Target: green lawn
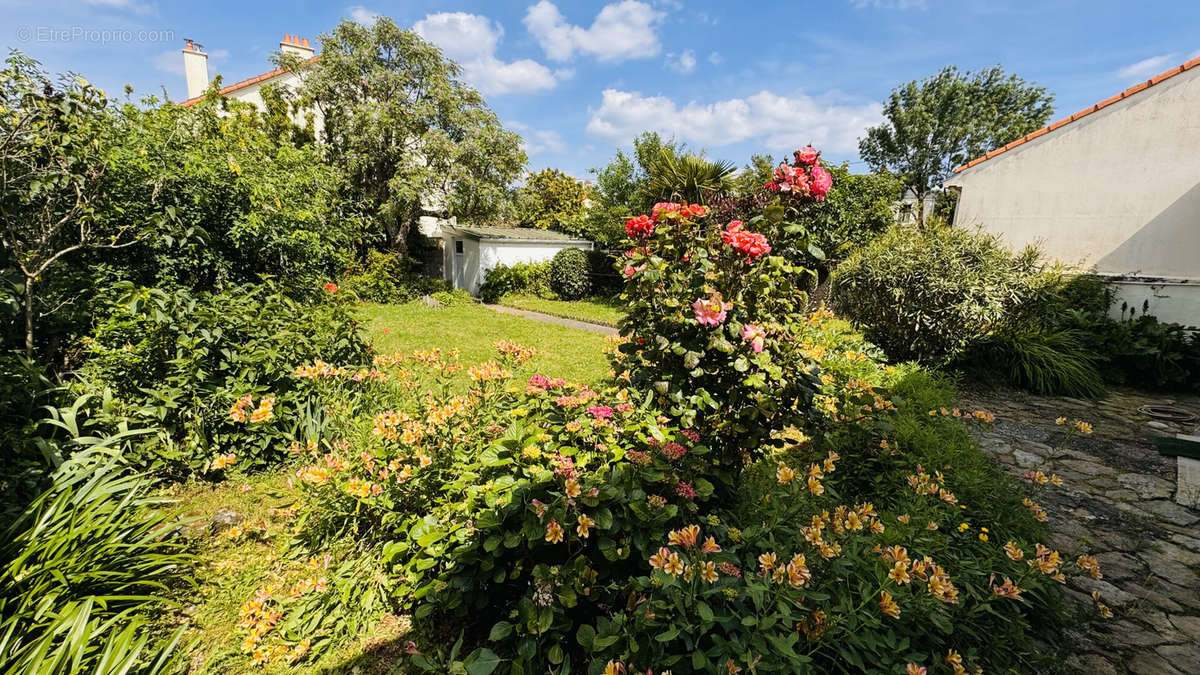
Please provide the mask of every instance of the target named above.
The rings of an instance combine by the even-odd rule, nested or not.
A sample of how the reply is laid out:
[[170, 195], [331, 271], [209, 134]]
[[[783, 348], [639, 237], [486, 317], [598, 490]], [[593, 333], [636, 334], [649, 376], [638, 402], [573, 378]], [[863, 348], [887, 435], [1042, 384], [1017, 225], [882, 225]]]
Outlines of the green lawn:
[[575, 301], [549, 300], [530, 295], [510, 294], [500, 299], [499, 304], [520, 309], [535, 311], [576, 320], [591, 322], [615, 327], [624, 315], [623, 306], [619, 300], [596, 297]]
[[538, 353], [525, 368], [548, 375], [584, 382], [596, 382], [606, 377], [611, 369], [603, 352], [604, 336], [598, 334], [499, 313], [476, 304], [433, 308], [417, 303], [400, 305], [365, 305], [361, 311], [377, 353], [408, 352], [438, 347], [445, 351], [460, 349], [463, 364], [477, 363], [495, 357], [494, 341], [505, 339], [536, 349]]

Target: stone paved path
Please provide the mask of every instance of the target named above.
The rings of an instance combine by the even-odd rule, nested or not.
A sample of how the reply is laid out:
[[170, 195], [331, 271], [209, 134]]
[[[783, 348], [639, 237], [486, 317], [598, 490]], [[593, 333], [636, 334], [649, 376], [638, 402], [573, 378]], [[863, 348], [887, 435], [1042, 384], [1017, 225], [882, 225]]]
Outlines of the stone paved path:
[[[1137, 410], [1147, 404], [1169, 404], [1200, 415], [1200, 399], [1193, 396], [1173, 397], [1118, 393], [1098, 402], [1006, 392], [964, 393], [960, 404], [967, 409], [983, 408], [997, 414], [995, 426], [979, 434], [979, 446], [1018, 477], [1030, 469], [1057, 473], [1066, 483], [1061, 487], [1046, 486], [1036, 499], [1048, 511], [1053, 534], [1050, 544], [1066, 553], [1079, 551], [1079, 542], [1099, 559], [1104, 579], [1074, 576], [1068, 584], [1068, 596], [1084, 612], [1095, 615], [1090, 593], [1098, 590], [1116, 615], [1110, 620], [1085, 623], [1068, 630], [1071, 657], [1065, 662], [1069, 670], [1097, 675], [1109, 673], [1200, 674], [1200, 511], [1175, 503], [1176, 458], [1159, 456], [1152, 443], [1156, 435], [1190, 432], [1195, 423], [1184, 426], [1154, 422]], [[1058, 415], [1093, 423], [1093, 435], [1072, 437], [1064, 444], [1064, 429], [1054, 424]]]
[[617, 335], [618, 329], [609, 326], [559, 317], [552, 315], [494, 304], [485, 304], [484, 306], [496, 312], [520, 316], [534, 320], [607, 335]]

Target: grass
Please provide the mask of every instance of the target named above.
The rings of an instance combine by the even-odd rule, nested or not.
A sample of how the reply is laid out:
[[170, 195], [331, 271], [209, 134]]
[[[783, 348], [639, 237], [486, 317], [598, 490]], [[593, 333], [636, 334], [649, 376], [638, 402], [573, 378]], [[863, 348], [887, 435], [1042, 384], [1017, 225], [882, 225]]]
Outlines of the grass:
[[509, 294], [500, 299], [499, 304], [520, 309], [540, 312], [556, 316], [615, 327], [624, 315], [623, 305], [618, 299], [594, 297], [576, 301], [550, 300], [531, 295]]
[[594, 383], [608, 376], [610, 367], [603, 351], [605, 336], [598, 334], [499, 313], [476, 304], [431, 308], [417, 302], [401, 305], [365, 305], [361, 311], [377, 353], [408, 352], [439, 347], [444, 351], [460, 349], [462, 364], [476, 363], [496, 357], [493, 342], [504, 339], [537, 349], [537, 354], [527, 367], [551, 376], [562, 377], [576, 381]]

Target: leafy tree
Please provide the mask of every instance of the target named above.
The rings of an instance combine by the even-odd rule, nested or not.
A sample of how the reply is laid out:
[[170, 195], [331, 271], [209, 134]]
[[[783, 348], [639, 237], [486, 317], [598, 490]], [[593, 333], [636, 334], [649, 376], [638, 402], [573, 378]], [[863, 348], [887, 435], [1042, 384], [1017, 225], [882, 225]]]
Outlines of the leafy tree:
[[346, 173], [346, 196], [378, 222], [389, 244], [403, 249], [407, 233], [422, 212], [437, 212], [465, 219], [488, 218], [500, 207], [507, 186], [520, 174], [526, 159], [517, 134], [504, 130], [479, 93], [459, 80], [460, 68], [442, 55], [438, 48], [410, 31], [400, 29], [392, 20], [382, 16], [371, 27], [344, 20], [331, 34], [322, 35], [321, 59], [307, 63], [291, 55], [278, 55], [279, 62], [300, 76], [299, 104], [317, 111], [323, 126], [320, 140], [328, 161]]
[[916, 198], [918, 223], [924, 225], [924, 199], [928, 193], [938, 188], [954, 168], [975, 157], [1002, 146], [1045, 125], [1052, 112], [1052, 95], [1043, 87], [1029, 84], [1015, 75], [1007, 75], [999, 65], [979, 71], [962, 73], [956, 67], [948, 67], [932, 77], [908, 83], [894, 89], [884, 107], [885, 122], [867, 130], [867, 135], [859, 141], [859, 153], [874, 171], [890, 170], [898, 175]]
[[[773, 172], [776, 166], [770, 155], [756, 153], [751, 156], [749, 163], [740, 170], [733, 179], [733, 191], [736, 196], [742, 197], [756, 194], [762, 191], [765, 184], [773, 179]], [[837, 184], [835, 179], [835, 189]]]
[[539, 172], [530, 174], [526, 184], [518, 192], [516, 203], [516, 218], [521, 225], [545, 230], [556, 229], [572, 232], [578, 230], [577, 224], [583, 219], [588, 197], [588, 187], [573, 177], [557, 169], [545, 169]]
[[80, 78], [63, 77], [56, 86], [38, 63], [19, 53], [11, 54], [0, 72], [0, 222], [2, 226], [4, 250], [2, 264], [20, 270], [23, 298], [25, 356], [33, 358], [35, 345], [35, 299], [42, 276], [67, 256], [89, 249], [112, 249], [130, 246], [142, 237], [141, 221], [129, 219], [103, 223], [97, 216], [97, 203], [102, 199], [106, 146], [105, 141], [109, 120], [105, 93]]

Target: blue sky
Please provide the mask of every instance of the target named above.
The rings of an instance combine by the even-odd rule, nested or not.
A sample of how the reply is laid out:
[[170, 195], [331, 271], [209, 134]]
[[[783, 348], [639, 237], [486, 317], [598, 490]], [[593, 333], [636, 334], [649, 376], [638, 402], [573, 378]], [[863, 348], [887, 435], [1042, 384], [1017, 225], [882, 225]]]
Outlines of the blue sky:
[[855, 143], [865, 127], [879, 120], [878, 105], [896, 84], [930, 75], [947, 64], [972, 69], [997, 63], [1055, 93], [1055, 117], [1070, 114], [1200, 53], [1200, 1], [1041, 0], [795, 0], [779, 3], [718, 2], [714, 0], [623, 0], [619, 2], [355, 0], [349, 3], [292, 1], [0, 0], [0, 44], [27, 52], [55, 71], [74, 70], [117, 96], [127, 82], [140, 94], [166, 91], [175, 100], [186, 98], [180, 50], [186, 37], [202, 43], [210, 55], [210, 74], [222, 73], [227, 84], [269, 70], [268, 58], [285, 33], [314, 39], [346, 16], [364, 20], [381, 13], [425, 35], [464, 66], [465, 78], [480, 89], [505, 124], [525, 137], [532, 169], [554, 166], [584, 178], [642, 130], [654, 129], [708, 150], [709, 156], [744, 163], [752, 152], [768, 152], [778, 158], [811, 140], [832, 161], [850, 161], [860, 171]]

